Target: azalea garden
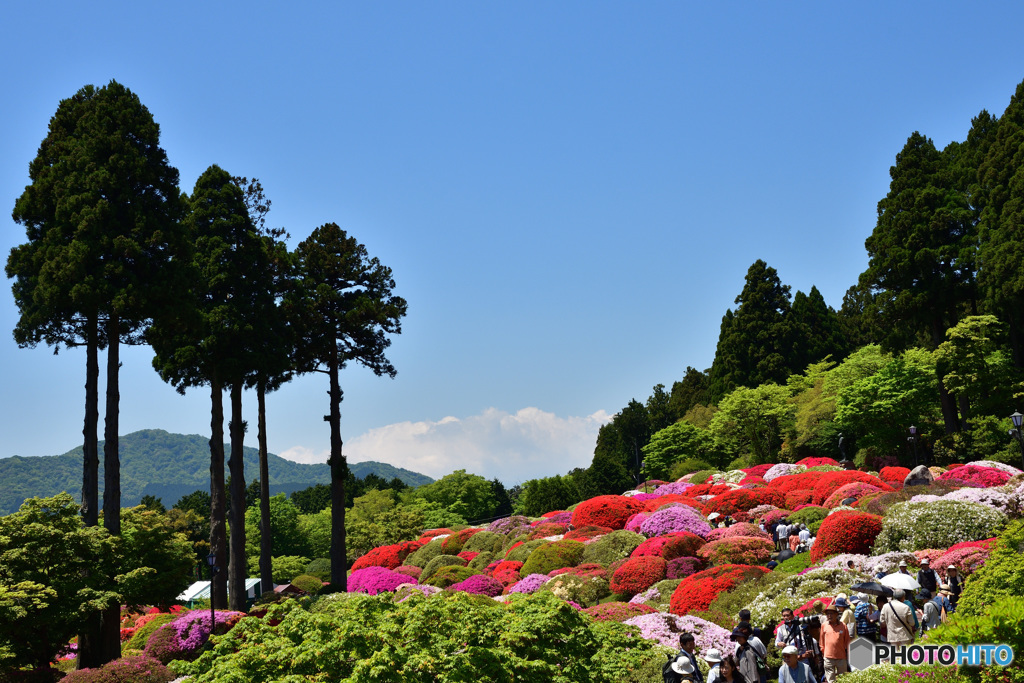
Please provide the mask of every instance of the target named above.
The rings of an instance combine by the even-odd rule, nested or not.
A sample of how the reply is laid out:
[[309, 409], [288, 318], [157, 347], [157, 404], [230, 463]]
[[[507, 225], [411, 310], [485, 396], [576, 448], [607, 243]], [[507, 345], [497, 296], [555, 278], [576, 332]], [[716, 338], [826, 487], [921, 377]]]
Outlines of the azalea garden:
[[[910, 469], [889, 466], [876, 473], [844, 469], [830, 458], [809, 458], [794, 464], [764, 464], [742, 470], [691, 473], [674, 482], [651, 480], [622, 495], [601, 495], [535, 518], [511, 515], [486, 525], [427, 530], [414, 539], [378, 547], [358, 558], [349, 571], [347, 592], [335, 592], [314, 576], [295, 577], [308, 595], [261, 599], [247, 613], [216, 611], [212, 639], [210, 609], [124, 609], [121, 658], [100, 669], [72, 670], [63, 681], [170, 681], [183, 676], [202, 681], [655, 681], [683, 631], [695, 634], [698, 655], [711, 648], [731, 652], [729, 635], [740, 609], [749, 608], [755, 627], [772, 629], [787, 606], [805, 616], [881, 568], [892, 573], [903, 560], [913, 571], [927, 558], [936, 569], [954, 565], [967, 580], [954, 615], [923, 638], [925, 643], [1007, 643], [1024, 653], [1024, 554], [1024, 472], [1010, 465], [988, 461], [929, 468], [925, 483], [905, 486]], [[1017, 662], [1008, 668], [874, 667], [844, 676], [849, 683], [881, 680], [1024, 681], [1024, 670]], [[783, 518], [805, 524], [816, 539], [811, 548], [767, 569], [775, 545], [759, 526]], [[719, 529], [707, 520], [716, 513], [736, 521]], [[777, 670], [780, 660], [769, 638], [769, 663]], [[60, 655], [69, 664], [74, 652], [70, 644]]]

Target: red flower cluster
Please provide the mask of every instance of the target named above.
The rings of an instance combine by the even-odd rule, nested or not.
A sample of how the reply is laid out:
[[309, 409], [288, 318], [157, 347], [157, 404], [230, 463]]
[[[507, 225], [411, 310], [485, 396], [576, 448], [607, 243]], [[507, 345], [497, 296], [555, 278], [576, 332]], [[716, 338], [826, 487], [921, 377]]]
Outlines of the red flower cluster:
[[769, 487], [787, 493], [798, 490], [805, 489], [813, 489], [815, 485], [825, 473], [821, 472], [803, 472], [799, 473], [780, 476], [774, 479], [769, 483]]
[[840, 466], [838, 461], [834, 460], [833, 458], [823, 457], [807, 457], [795, 463], [796, 465], [800, 465], [808, 468], [822, 466]]
[[817, 562], [833, 555], [842, 553], [869, 554], [872, 545], [882, 528], [882, 519], [878, 516], [856, 511], [842, 510], [826, 516], [820, 527], [814, 544], [811, 549], [811, 562]]
[[1011, 474], [995, 468], [973, 465], [967, 465], [949, 470], [938, 477], [939, 481], [960, 480], [986, 488], [1004, 485], [1010, 478]]
[[423, 569], [413, 565], [403, 565], [392, 570], [395, 572], [410, 576], [418, 581], [422, 573]]
[[543, 518], [549, 518], [554, 516], [557, 515], [565, 513], [567, 511], [561, 510], [554, 510], [556, 511], [547, 512], [540, 516]]
[[613, 532], [612, 528], [591, 525], [569, 531], [564, 535], [564, 539], [569, 540], [580, 540], [585, 541]]
[[686, 490], [686, 496], [694, 499], [700, 496], [710, 495], [715, 496], [734, 490], [732, 487], [724, 484], [699, 484]]
[[698, 550], [697, 556], [705, 559], [714, 565], [723, 565], [738, 564], [749, 565], [762, 564], [768, 561], [774, 548], [773, 543], [765, 538], [738, 536], [711, 541]]
[[717, 512], [723, 515], [735, 517], [736, 513], [749, 510], [760, 505], [768, 504], [780, 507], [786, 503], [784, 494], [774, 489], [765, 487], [756, 489], [734, 489], [716, 496], [704, 504], [703, 509], [705, 514]]
[[697, 551], [705, 544], [704, 539], [690, 532], [676, 532], [646, 540], [632, 552], [631, 557], [635, 558], [648, 556], [659, 557], [667, 561], [680, 557], [688, 556], [692, 557], [697, 555]]
[[488, 573], [495, 579], [502, 583], [506, 589], [521, 580], [520, 570], [523, 565], [522, 562], [505, 560], [488, 566]]
[[389, 569], [394, 569], [400, 566], [410, 552], [406, 544], [399, 544], [383, 546], [374, 549], [357, 559], [352, 566], [352, 572], [361, 569], [373, 566], [383, 567]]
[[557, 569], [549, 572], [548, 576], [552, 577], [564, 574], [568, 574], [583, 577], [597, 577], [608, 580], [608, 572], [602, 565], [594, 563], [586, 563], [575, 567], [568, 567]]
[[573, 512], [572, 521], [573, 526], [580, 527], [591, 525], [602, 526], [617, 530], [623, 529], [629, 517], [645, 509], [644, 503], [624, 496], [606, 495], [589, 499], [579, 504]]
[[457, 556], [467, 561], [467, 563], [472, 561], [475, 557], [479, 555], [479, 552], [465, 551], [460, 551]]
[[833, 597], [817, 597], [809, 600], [799, 607], [793, 610], [795, 615], [799, 617], [809, 616], [812, 613], [819, 613], [815, 609], [815, 603], [821, 603], [822, 614], [825, 608], [831, 605], [834, 599]]
[[740, 481], [739, 483], [741, 486], [750, 485], [767, 485], [767, 483], [762, 477], [758, 476], [749, 475]]
[[883, 481], [897, 488], [901, 488], [906, 478], [910, 473], [911, 469], [897, 466], [890, 466], [881, 468], [879, 474], [879, 478]]
[[420, 538], [423, 539], [432, 539], [437, 536], [445, 535], [449, 535], [454, 533], [451, 529], [445, 528], [441, 528], [439, 529], [435, 529], [424, 531]]
[[669, 561], [667, 565], [666, 574], [666, 579], [680, 579], [685, 578], [705, 569], [707, 564], [702, 558], [692, 557], [681, 557]]
[[991, 550], [995, 545], [999, 538], [997, 537], [987, 539], [978, 541], [967, 541], [956, 544], [948, 548], [946, 552], [950, 552], [970, 548], [979, 548], [985, 550]]
[[508, 557], [511, 552], [516, 548], [522, 545], [523, 545], [523, 541], [518, 541], [513, 544], [513, 545], [509, 547], [505, 554], [505, 557]]
[[683, 579], [677, 587], [670, 599], [670, 612], [682, 616], [692, 612], [706, 610], [720, 593], [731, 590], [740, 583], [769, 572], [766, 567], [739, 565], [722, 565], [699, 572]]
[[813, 489], [798, 489], [785, 494], [785, 507], [789, 508], [795, 511], [799, 507], [810, 504], [813, 498]]
[[582, 612], [599, 621], [614, 621], [623, 622], [634, 617], [657, 612], [657, 610], [645, 604], [634, 604], [618, 602], [609, 602], [596, 605], [582, 610]]
[[791, 514], [791, 509], [779, 509], [775, 510], [772, 510], [760, 516], [760, 518], [767, 528], [771, 524], [779, 521]]
[[762, 477], [765, 473], [772, 468], [774, 464], [768, 463], [742, 469], [743, 472], [750, 476]]
[[666, 495], [644, 501], [645, 511], [649, 512], [653, 512], [670, 503], [680, 503], [698, 509], [701, 507], [701, 502], [697, 500], [693, 497], [679, 494], [666, 494]]
[[835, 491], [846, 484], [860, 482], [873, 485], [884, 491], [893, 491], [891, 487], [879, 479], [866, 473], [855, 470], [825, 472], [814, 486], [814, 496], [812, 502], [817, 505], [821, 505]]
[[667, 563], [663, 558], [655, 556], [644, 556], [640, 557], [631, 557], [615, 571], [609, 585], [610, 589], [615, 593], [632, 596], [645, 590], [658, 581], [664, 580], [666, 575]]
[[529, 540], [536, 540], [552, 536], [565, 534], [568, 529], [567, 524], [553, 523], [541, 523], [533, 529], [529, 536]]
[[838, 507], [848, 498], [853, 498], [858, 501], [865, 496], [874, 493], [880, 493], [884, 492], [876, 486], [861, 482], [853, 482], [842, 485], [827, 497], [824, 502], [824, 507], [831, 509]]

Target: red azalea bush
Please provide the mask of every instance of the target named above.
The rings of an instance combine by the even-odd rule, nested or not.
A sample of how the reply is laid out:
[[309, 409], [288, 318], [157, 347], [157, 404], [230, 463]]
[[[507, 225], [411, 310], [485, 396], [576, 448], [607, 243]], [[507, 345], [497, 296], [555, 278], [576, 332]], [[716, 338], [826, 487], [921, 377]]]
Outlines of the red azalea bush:
[[824, 519], [818, 531], [815, 542], [811, 549], [811, 562], [818, 562], [832, 555], [845, 553], [870, 555], [871, 547], [882, 528], [882, 518], [872, 514], [849, 510], [841, 510], [830, 514]]
[[794, 491], [804, 489], [813, 489], [822, 476], [827, 473], [819, 472], [800, 472], [800, 473], [778, 476], [769, 483], [769, 488], [780, 490], [785, 494]]
[[785, 507], [794, 511], [802, 506], [811, 504], [813, 499], [813, 489], [798, 489], [785, 494]]
[[666, 495], [644, 501], [645, 512], [653, 512], [668, 504], [675, 503], [679, 503], [697, 509], [701, 508], [701, 502], [690, 496], [679, 494], [666, 494]]
[[774, 548], [774, 544], [766, 538], [737, 536], [709, 542], [698, 550], [697, 555], [714, 565], [727, 565], [734, 564], [751, 565], [762, 564], [768, 561]]
[[596, 496], [580, 503], [573, 512], [572, 523], [574, 527], [582, 527], [590, 525], [603, 526], [616, 530], [623, 529], [628, 519], [634, 514], [644, 511], [645, 507], [643, 502], [633, 500], [627, 497], [612, 495]]
[[911, 471], [909, 468], [897, 466], [883, 467], [879, 472], [879, 478], [883, 481], [895, 487], [902, 487], [903, 483]]
[[666, 578], [667, 561], [658, 556], [643, 556], [641, 557], [631, 557], [616, 570], [612, 576], [609, 586], [612, 592], [624, 595], [632, 596], [645, 590], [654, 584]]
[[716, 512], [722, 515], [735, 517], [737, 513], [747, 511], [757, 506], [766, 504], [781, 507], [786, 503], [784, 495], [774, 489], [765, 487], [756, 489], [736, 489], [716, 496], [704, 503], [703, 510], [706, 515]]
[[549, 518], [558, 515], [566, 513], [566, 510], [557, 510], [548, 512], [540, 516], [543, 518]]
[[712, 541], [739, 536], [761, 538], [771, 540], [770, 534], [761, 531], [757, 525], [747, 522], [736, 523], [728, 527], [714, 529], [708, 534], [707, 541]]
[[704, 539], [690, 532], [676, 532], [665, 535], [651, 538], [646, 540], [632, 552], [631, 557], [638, 557], [651, 556], [660, 557], [667, 561], [680, 557], [689, 556], [696, 556], [697, 550], [705, 544]]
[[860, 482], [852, 482], [841, 486], [828, 496], [823, 503], [824, 507], [831, 509], [838, 507], [848, 498], [852, 498], [859, 500], [868, 494], [884, 492], [876, 486]]
[[751, 517], [747, 511], [741, 510], [731, 515], [734, 521], [738, 523], [747, 523], [751, 521]]
[[978, 541], [967, 541], [959, 543], [949, 547], [945, 552], [950, 552], [967, 548], [978, 548], [986, 550], [992, 550], [999, 538], [997, 537], [987, 539]]
[[528, 536], [529, 540], [534, 540], [546, 538], [551, 536], [562, 535], [566, 533], [568, 529], [568, 524], [552, 523], [546, 522], [538, 525], [534, 529]]
[[410, 550], [406, 544], [395, 544], [375, 548], [357, 559], [353, 564], [351, 569], [354, 571], [374, 566], [389, 569], [394, 569], [401, 566], [406, 557], [410, 554]]
[[[832, 604], [834, 597], [820, 597], [812, 598], [799, 607], [793, 610], [795, 615], [799, 617], [809, 616], [812, 614], [823, 614], [824, 609]], [[818, 609], [817, 605], [820, 605], [820, 609]]]
[[666, 569], [666, 579], [683, 579], [707, 568], [707, 564], [704, 559], [697, 557], [681, 557], [668, 561]]
[[957, 480], [966, 482], [973, 485], [985, 488], [989, 488], [1004, 485], [1010, 478], [1011, 474], [995, 468], [968, 464], [964, 466], [949, 469], [938, 477], [938, 481], [946, 481]]
[[695, 499], [699, 497], [708, 495], [715, 496], [735, 490], [732, 487], [724, 484], [710, 484], [700, 484], [687, 489], [686, 494], [687, 496]]
[[748, 476], [738, 482], [742, 486], [753, 485], [757, 485], [766, 486], [767, 482], [763, 478], [759, 476]]
[[824, 472], [814, 487], [814, 494], [812, 502], [817, 505], [822, 505], [830, 495], [845, 484], [860, 482], [872, 485], [884, 491], [893, 491], [891, 487], [879, 479], [866, 473], [855, 470]]
[[440, 528], [438, 529], [426, 530], [421, 534], [420, 539], [430, 540], [438, 536], [446, 535], [450, 535], [454, 533], [451, 529], [445, 528]]
[[646, 604], [635, 604], [620, 602], [607, 602], [583, 609], [582, 612], [599, 621], [614, 621], [623, 622], [634, 617], [646, 614], [652, 614], [658, 611]]
[[462, 551], [457, 554], [457, 556], [465, 560], [469, 563], [479, 555], [479, 552], [467, 551]]
[[608, 580], [609, 576], [609, 572], [601, 565], [596, 563], [585, 563], [575, 567], [567, 567], [554, 570], [548, 574], [551, 578], [563, 574], [569, 574], [586, 578], [596, 577]]
[[801, 465], [808, 468], [823, 466], [831, 466], [840, 467], [839, 462], [832, 458], [824, 457], [807, 457], [795, 463], [797, 465]]
[[504, 561], [499, 561], [488, 566], [488, 571], [493, 575], [499, 572], [506, 571], [514, 571], [518, 574], [524, 563], [519, 561], [503, 560]]
[[606, 527], [591, 525], [580, 528], [569, 531], [564, 535], [564, 540], [575, 540], [586, 541], [611, 533], [613, 529]]
[[683, 579], [672, 594], [670, 601], [670, 612], [681, 616], [694, 612], [707, 610], [711, 603], [723, 592], [732, 590], [740, 583], [768, 573], [769, 569], [759, 566], [735, 565], [722, 565], [701, 571]]
[[742, 469], [744, 470], [741, 470], [749, 476], [764, 477], [762, 476], [775, 465], [768, 463]]

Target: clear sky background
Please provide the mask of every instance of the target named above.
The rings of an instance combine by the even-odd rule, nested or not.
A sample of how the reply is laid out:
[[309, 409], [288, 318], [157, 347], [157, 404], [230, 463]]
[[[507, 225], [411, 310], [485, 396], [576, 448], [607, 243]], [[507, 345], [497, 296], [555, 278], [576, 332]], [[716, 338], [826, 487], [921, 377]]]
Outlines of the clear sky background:
[[[723, 313], [739, 292], [748, 266], [761, 257], [795, 290], [817, 286], [834, 308], [867, 264], [863, 243], [874, 227], [876, 202], [888, 192], [888, 170], [909, 135], [917, 129], [941, 145], [965, 138], [972, 117], [984, 108], [1000, 115], [1024, 74], [1024, 4], [1006, 3], [588, 2], [495, 3], [21, 2], [6, 4], [0, 33], [0, 246], [5, 254], [26, 236], [9, 214], [28, 180], [27, 170], [58, 103], [84, 85], [118, 80], [136, 92], [162, 127], [162, 142], [186, 192], [210, 163], [261, 181], [273, 204], [267, 223], [288, 228], [295, 244], [324, 222], [338, 222], [392, 269], [410, 312], [389, 354], [400, 374], [392, 381], [355, 368], [343, 372], [345, 451], [353, 461], [380, 460], [438, 477], [459, 467], [511, 484], [589, 464], [598, 427], [633, 398], [644, 401], [654, 384], [680, 380], [687, 365], [710, 366]], [[57, 454], [81, 444], [85, 352], [18, 349], [10, 334], [18, 315], [7, 287], [0, 294], [0, 456]], [[150, 349], [122, 350], [120, 432], [156, 427], [179, 433], [209, 434], [209, 397], [202, 389], [180, 397], [152, 371]], [[326, 377], [302, 377], [268, 398], [270, 450], [303, 462], [325, 461], [328, 448]], [[250, 443], [255, 446], [255, 398], [247, 396]]]

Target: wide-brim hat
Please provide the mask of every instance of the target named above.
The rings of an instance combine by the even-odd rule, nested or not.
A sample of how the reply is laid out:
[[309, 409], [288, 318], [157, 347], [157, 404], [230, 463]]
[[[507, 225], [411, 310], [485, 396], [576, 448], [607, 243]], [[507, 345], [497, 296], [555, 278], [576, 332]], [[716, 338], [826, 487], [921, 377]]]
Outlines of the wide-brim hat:
[[920, 563], [922, 566], [925, 565], [930, 565], [930, 560], [927, 558], [923, 558]]
[[956, 566], [951, 564], [947, 568], [947, 570], [952, 569], [954, 570], [959, 569]]
[[745, 638], [748, 638], [747, 634], [743, 631], [737, 628], [732, 631], [730, 638], [731, 641], [735, 641], [738, 636], [741, 636]]
[[904, 567], [908, 566], [906, 561], [905, 560], [901, 560], [898, 564], [899, 567]]
[[849, 607], [849, 604], [845, 598], [839, 597], [841, 598], [837, 598], [832, 608], [842, 608], [844, 609]]
[[722, 657], [720, 651], [714, 648], [710, 648], [703, 654], [703, 658], [706, 662], [711, 663], [718, 663], [722, 661]]
[[695, 672], [692, 664], [688, 657], [678, 657], [671, 663], [671, 668], [675, 673], [685, 675], [691, 675]]
[[792, 645], [788, 645], [781, 651], [781, 655], [785, 656], [786, 655], [798, 655], [799, 653], [798, 649]]
[[[838, 614], [839, 609], [840, 605], [836, 604], [832, 604], [824, 608], [824, 612], [834, 612]], [[846, 604], [841, 607], [847, 606]]]
[[946, 593], [952, 592], [951, 591], [951, 587], [947, 584], [941, 584], [939, 587], [939, 592]]

